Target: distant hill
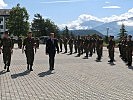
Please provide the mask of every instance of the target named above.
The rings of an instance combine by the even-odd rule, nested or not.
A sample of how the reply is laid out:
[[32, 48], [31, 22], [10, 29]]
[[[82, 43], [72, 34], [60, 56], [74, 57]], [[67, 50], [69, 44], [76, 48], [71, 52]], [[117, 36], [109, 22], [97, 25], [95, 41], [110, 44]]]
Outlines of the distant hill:
[[95, 30], [72, 30], [72, 33], [76, 35], [91, 35], [96, 34], [102, 37], [103, 37], [105, 36], [101, 33]]
[[[103, 37], [105, 36], [101, 33], [95, 30], [89, 29], [91, 30], [71, 30], [71, 32], [75, 35], [82, 35], [80, 36], [87, 35], [91, 35], [96, 34], [102, 37]], [[58, 32], [61, 34], [62, 32], [63, 31]]]

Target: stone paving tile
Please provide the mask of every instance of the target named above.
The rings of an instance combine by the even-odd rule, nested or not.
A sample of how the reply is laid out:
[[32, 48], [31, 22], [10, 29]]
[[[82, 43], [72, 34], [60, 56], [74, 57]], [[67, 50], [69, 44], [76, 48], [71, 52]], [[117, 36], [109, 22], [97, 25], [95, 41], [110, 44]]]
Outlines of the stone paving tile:
[[45, 55], [44, 46], [42, 45], [41, 44], [40, 48], [35, 56], [34, 69], [33, 73], [26, 70], [26, 61], [25, 54], [20, 53], [22, 52], [22, 51], [18, 49], [14, 49], [14, 52], [12, 56], [11, 70], [10, 74], [5, 72], [7, 71], [3, 70], [3, 66], [2, 55], [0, 55], [0, 100], [133, 100], [133, 70], [129, 69], [128, 68], [122, 61], [119, 57], [119, 53], [117, 48], [115, 54], [115, 58], [116, 60], [115, 65], [112, 65], [108, 64], [108, 53], [106, 48], [104, 48], [103, 57], [102, 62], [97, 62], [95, 61], [96, 57], [95, 53], [92, 58], [87, 59], [83, 59], [84, 55], [80, 57], [76, 57], [75, 58], [76, 54], [71, 55], [63, 54], [56, 55], [56, 57], [55, 70], [51, 72], [47, 70], [49, 69], [48, 64], [48, 56]]

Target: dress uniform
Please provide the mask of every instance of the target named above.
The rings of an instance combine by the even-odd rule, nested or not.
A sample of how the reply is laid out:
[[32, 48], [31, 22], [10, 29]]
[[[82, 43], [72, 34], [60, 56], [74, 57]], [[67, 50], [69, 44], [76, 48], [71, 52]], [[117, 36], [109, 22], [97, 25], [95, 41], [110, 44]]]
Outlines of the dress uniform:
[[60, 52], [62, 52], [62, 48], [63, 40], [61, 37], [59, 40], [60, 50]]
[[[10, 67], [10, 63], [11, 63], [11, 55], [13, 51], [12, 51], [12, 47], [14, 47], [12, 46], [12, 40], [8, 37], [8, 32], [5, 32], [4, 35], [3, 39], [1, 40], [1, 43], [0, 43], [0, 49], [2, 49], [2, 52], [3, 52], [3, 60], [5, 65], [4, 67], [4, 69], [7, 69], [7, 72], [10, 72], [9, 67]], [[2, 46], [3, 48], [1, 48]], [[1, 50], [0, 51], [1, 51]]]
[[[27, 60], [27, 70], [33, 71], [32, 66], [33, 66], [34, 58], [34, 47], [36, 52], [36, 47], [35, 40], [36, 39], [32, 38], [32, 34], [30, 31], [28, 34], [28, 37], [24, 39], [23, 46], [23, 50], [21, 51], [25, 51], [25, 52]], [[25, 50], [24, 49], [25, 47]]]

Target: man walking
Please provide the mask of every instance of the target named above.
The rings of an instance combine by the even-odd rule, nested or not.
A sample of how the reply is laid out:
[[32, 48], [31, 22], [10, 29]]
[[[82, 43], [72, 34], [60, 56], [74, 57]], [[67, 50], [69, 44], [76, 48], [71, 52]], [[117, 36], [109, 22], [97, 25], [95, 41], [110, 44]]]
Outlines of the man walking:
[[54, 38], [55, 33], [54, 35], [54, 33], [50, 33], [50, 38], [47, 40], [46, 45], [46, 54], [49, 55], [49, 64], [51, 72], [53, 69], [54, 71], [54, 64], [56, 51], [57, 48], [57, 53], [59, 53], [59, 51], [58, 40]]
[[[36, 46], [34, 38], [32, 38], [32, 32], [29, 32], [27, 38], [25, 39], [24, 40], [23, 44], [22, 53], [25, 51], [25, 52], [27, 60], [27, 70], [33, 71], [33, 68], [32, 68], [34, 60], [34, 47], [35, 49], [35, 53], [36, 51]], [[25, 50], [23, 49], [25, 48]]]
[[[1, 53], [1, 49], [3, 54], [3, 58], [4, 64], [5, 64], [4, 69], [7, 69], [7, 72], [10, 72], [9, 68], [10, 66], [11, 59], [11, 55], [13, 51], [12, 48], [13, 50], [12, 45], [12, 41], [9, 37], [9, 34], [7, 30], [4, 34], [2, 41], [1, 39], [0, 48], [0, 55]], [[2, 49], [2, 47], [3, 47], [3, 48]]]

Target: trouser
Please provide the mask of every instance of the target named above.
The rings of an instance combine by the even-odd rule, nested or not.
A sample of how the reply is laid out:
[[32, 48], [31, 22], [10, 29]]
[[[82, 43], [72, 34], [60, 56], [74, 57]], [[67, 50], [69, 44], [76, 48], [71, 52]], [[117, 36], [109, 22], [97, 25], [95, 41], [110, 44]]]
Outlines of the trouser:
[[82, 55], [81, 54], [81, 47], [79, 45], [78, 50], [78, 56]]
[[127, 53], [127, 57], [128, 65], [131, 66], [132, 64], [132, 49], [129, 49]]
[[77, 53], [77, 45], [76, 44], [74, 45], [75, 53]]
[[70, 51], [71, 55], [73, 51], [73, 45], [69, 45]]
[[96, 49], [97, 53], [97, 57], [98, 55], [97, 59], [100, 60], [101, 60], [102, 54], [102, 48], [99, 49], [99, 48]]
[[60, 44], [60, 50], [62, 53], [62, 44]]
[[112, 62], [114, 61], [114, 51], [110, 50], [109, 51], [109, 55], [111, 63]]
[[65, 51], [67, 54], [67, 46], [68, 45], [64, 44]]
[[34, 50], [26, 50], [25, 52], [27, 60], [27, 64], [31, 66], [33, 65], [34, 59]]
[[55, 53], [50, 53], [49, 56], [49, 62], [50, 70], [54, 69], [55, 56]]
[[3, 52], [3, 59], [4, 63], [6, 66], [10, 66], [11, 60], [11, 52], [10, 51], [8, 52]]
[[90, 48], [90, 56], [94, 55], [93, 54], [93, 48]]

